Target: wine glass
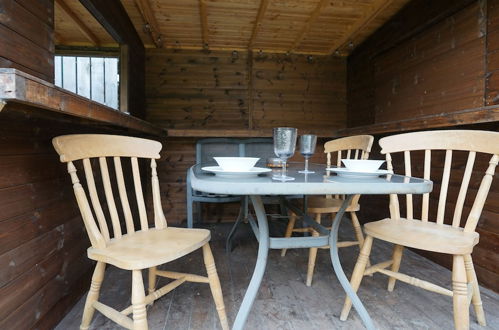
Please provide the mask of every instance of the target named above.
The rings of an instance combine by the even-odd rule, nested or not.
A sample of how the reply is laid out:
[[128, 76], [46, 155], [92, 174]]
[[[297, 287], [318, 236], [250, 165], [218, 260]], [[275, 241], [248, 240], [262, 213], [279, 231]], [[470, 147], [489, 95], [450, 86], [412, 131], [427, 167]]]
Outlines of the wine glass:
[[305, 169], [301, 171], [298, 172], [301, 173], [306, 173], [304, 174], [312, 173], [316, 173], [313, 171], [308, 170], [308, 162], [310, 157], [314, 154], [316, 146], [317, 136], [308, 134], [306, 135], [302, 135], [300, 138], [300, 152], [303, 156], [305, 159]]
[[297, 137], [297, 129], [288, 127], [279, 127], [273, 129], [273, 133], [274, 151], [277, 157], [281, 158], [283, 164], [283, 168], [280, 175], [275, 174], [272, 178], [275, 180], [286, 181], [290, 181], [295, 179], [292, 177], [286, 176], [286, 163], [287, 159], [291, 157], [295, 152], [296, 143]]

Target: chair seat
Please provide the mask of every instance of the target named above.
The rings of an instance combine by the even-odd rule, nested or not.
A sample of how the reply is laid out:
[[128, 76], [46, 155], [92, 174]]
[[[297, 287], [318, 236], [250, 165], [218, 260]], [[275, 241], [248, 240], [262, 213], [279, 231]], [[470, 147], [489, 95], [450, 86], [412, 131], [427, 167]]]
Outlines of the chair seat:
[[[331, 198], [326, 198], [326, 196], [310, 196], [307, 200], [307, 211], [310, 213], [333, 213], [338, 212], [343, 202], [343, 199]], [[346, 210], [346, 212], [351, 212], [358, 211], [360, 208], [359, 203], [354, 205], [349, 205]], [[301, 202], [298, 203], [302, 204]]]
[[191, 229], [170, 227], [165, 229], [150, 229], [147, 231], [138, 231], [130, 235], [125, 235], [119, 240], [110, 240], [106, 248], [100, 249], [91, 247], [87, 250], [88, 256], [91, 259], [108, 263], [126, 270], [143, 269], [159, 265], [174, 260], [187, 254], [201, 247], [210, 240], [210, 231], [205, 229]]
[[473, 248], [479, 242], [479, 234], [475, 232], [464, 232], [462, 228], [454, 227], [447, 225], [441, 225], [434, 222], [423, 222], [419, 220], [397, 219], [386, 218], [382, 220], [365, 224], [364, 229], [365, 233], [373, 237], [408, 247], [436, 252], [456, 255], [467, 254], [471, 253]]

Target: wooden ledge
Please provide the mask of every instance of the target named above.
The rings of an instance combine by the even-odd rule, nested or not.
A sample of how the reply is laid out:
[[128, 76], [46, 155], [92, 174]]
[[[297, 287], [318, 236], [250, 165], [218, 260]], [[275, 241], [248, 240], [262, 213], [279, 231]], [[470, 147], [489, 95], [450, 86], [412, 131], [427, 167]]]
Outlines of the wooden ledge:
[[[233, 138], [242, 137], [272, 137], [272, 129], [217, 129], [213, 128], [211, 129], [166, 129], [168, 137], [235, 137]], [[329, 137], [327, 138], [334, 137], [333, 130], [319, 129], [316, 130], [312, 129], [302, 129], [298, 128], [298, 134], [315, 134], [319, 137]]]
[[395, 121], [343, 129], [334, 131], [333, 133], [336, 137], [362, 134], [372, 134], [395, 133], [436, 128], [452, 127], [462, 125], [466, 125], [493, 122], [499, 121], [499, 105], [481, 107], [463, 110], [455, 112], [424, 116], [405, 120]]
[[61, 113], [68, 115], [92, 120], [101, 123], [124, 128], [143, 133], [159, 136], [165, 136], [165, 131], [161, 128], [156, 126], [148, 122], [129, 115], [71, 92], [58, 87], [48, 82], [18, 70], [9, 68], [0, 68], [0, 104], [16, 103], [20, 103], [35, 107], [39, 109]]

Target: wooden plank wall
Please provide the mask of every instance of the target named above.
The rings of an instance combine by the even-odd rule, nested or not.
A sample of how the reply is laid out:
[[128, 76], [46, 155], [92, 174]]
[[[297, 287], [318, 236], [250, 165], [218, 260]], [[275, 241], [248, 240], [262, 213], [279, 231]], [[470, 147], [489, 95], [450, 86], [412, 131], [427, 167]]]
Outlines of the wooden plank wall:
[[147, 119], [153, 123], [166, 128], [201, 128], [212, 129], [265, 128], [288, 125], [300, 128], [335, 129], [344, 127], [346, 119], [346, 69], [344, 60], [336, 57], [295, 55], [215, 51], [210, 52], [198, 51], [180, 51], [148, 49], [146, 53], [146, 91]]
[[0, 67], [8, 67], [18, 69], [50, 82], [54, 82], [54, 64], [53, 23], [54, 11], [53, 0], [42, 0], [38, 1], [20, 0], [2, 0], [0, 4]]
[[[1, 238], [0, 251], [0, 329], [48, 329], [53, 327], [88, 289], [93, 262], [86, 257], [86, 249], [90, 246], [73, 192], [71, 183], [65, 164], [60, 163], [59, 158], [52, 146], [51, 139], [61, 134], [116, 132], [112, 130], [90, 126], [88, 121], [81, 125], [74, 119], [70, 120], [55, 116], [44, 118], [34, 116], [33, 109], [22, 105], [7, 104], [0, 116], [0, 227]], [[128, 184], [129, 196], [134, 196], [133, 184]], [[86, 183], [80, 165], [79, 174], [81, 182]], [[102, 188], [99, 193], [101, 202], [105, 200]], [[97, 177], [97, 187], [101, 186]]]
[[426, 114], [442, 113], [483, 106], [484, 75], [485, 19], [485, 2], [473, 0], [444, 0], [440, 1], [423, 0], [411, 2], [387, 23], [354, 50], [348, 59], [348, 80], [347, 84], [348, 116], [348, 127], [362, 126], [405, 118], [412, 118]]
[[[279, 126], [290, 126], [309, 129], [334, 129], [346, 127], [346, 64], [344, 60], [336, 57], [311, 57], [294, 55], [217, 51], [180, 51], [148, 49], [146, 53], [146, 88], [147, 120], [164, 128], [225, 130], [230, 129], [263, 129]], [[195, 163], [195, 145], [197, 137], [169, 137], [165, 142], [159, 169], [163, 205], [169, 222], [180, 224], [186, 220], [185, 205], [185, 178], [187, 169]], [[205, 221], [232, 220], [237, 216], [237, 205], [225, 207], [221, 204], [205, 204], [203, 212]], [[318, 153], [322, 151], [322, 146], [317, 146]]]
[[[497, 104], [498, 86], [495, 81], [499, 63], [496, 59], [499, 15], [499, 0], [482, 1], [413, 1], [355, 51], [348, 60], [348, 126], [352, 127], [413, 118], [431, 114], [443, 114]], [[484, 285], [499, 292], [499, 208], [497, 202], [499, 187], [499, 175], [497, 172], [479, 225], [480, 241], [473, 254], [479, 280]], [[388, 217], [388, 202], [386, 197], [363, 196], [360, 217], [362, 223]], [[442, 116], [438, 121], [440, 126], [498, 131], [498, 123], [480, 124], [459, 127]], [[450, 184], [447, 208], [452, 210], [459, 190], [457, 181]], [[445, 255], [424, 252], [424, 255], [447, 267], [451, 267], [451, 258]], [[435, 173], [432, 177], [435, 183], [435, 191], [438, 195], [441, 173]], [[417, 153], [411, 157], [413, 163], [422, 165], [423, 155]], [[460, 169], [464, 166], [460, 157], [456, 156], [453, 166]], [[477, 169], [483, 169], [487, 161], [483, 158], [477, 161]], [[422, 175], [421, 167], [414, 167], [413, 175]], [[478, 182], [477, 176], [470, 190], [473, 196]], [[376, 150], [372, 154], [372, 158], [384, 159]], [[436, 156], [432, 160], [435, 164], [444, 160]], [[471, 197], [467, 202], [467, 208], [471, 206]], [[384, 135], [376, 135], [376, 141]], [[403, 173], [403, 169], [399, 168], [398, 172]], [[433, 206], [438, 202], [433, 200]]]
[[487, 15], [488, 16], [487, 23], [487, 32], [486, 65], [486, 93], [485, 97], [486, 105], [495, 105], [499, 104], [499, 0], [487, 0]]

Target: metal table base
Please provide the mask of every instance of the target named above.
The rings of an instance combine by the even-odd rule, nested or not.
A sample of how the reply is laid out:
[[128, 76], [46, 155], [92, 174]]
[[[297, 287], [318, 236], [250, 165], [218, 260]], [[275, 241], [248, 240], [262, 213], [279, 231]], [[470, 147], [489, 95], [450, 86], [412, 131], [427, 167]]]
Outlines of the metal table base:
[[256, 216], [256, 221], [251, 217], [248, 219], [259, 243], [257, 260], [253, 274], [234, 323], [233, 330], [239, 330], [243, 329], [261, 284], [266, 267], [269, 249], [296, 248], [304, 248], [330, 246], [330, 255], [334, 271], [347, 295], [351, 298], [353, 305], [359, 314], [364, 324], [367, 329], [374, 329], [374, 325], [367, 311], [358, 297], [351, 287], [339, 260], [337, 243], [339, 227], [347, 207], [350, 203], [354, 195], [347, 195], [340, 209], [336, 214], [331, 231], [316, 222], [298, 208], [285, 200], [286, 206], [294, 212], [303, 216], [304, 221], [325, 236], [310, 237], [271, 238], [269, 235], [268, 223], [263, 203], [259, 195], [251, 195], [250, 197]]

